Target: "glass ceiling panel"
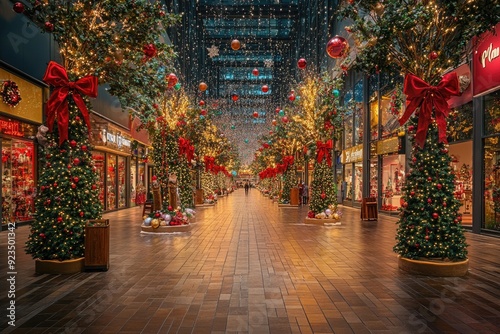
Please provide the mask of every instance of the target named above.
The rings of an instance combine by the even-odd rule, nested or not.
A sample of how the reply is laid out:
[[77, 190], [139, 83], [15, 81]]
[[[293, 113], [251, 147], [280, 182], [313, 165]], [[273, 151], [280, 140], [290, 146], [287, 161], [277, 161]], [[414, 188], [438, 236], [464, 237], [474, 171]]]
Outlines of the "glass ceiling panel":
[[245, 61], [256, 62], [262, 62], [266, 60], [272, 60], [275, 62], [280, 62], [282, 59], [282, 57], [278, 55], [275, 56], [269, 55], [247, 54], [249, 55], [235, 54], [232, 55], [230, 54], [226, 55], [220, 55], [211, 59], [214, 62], [241, 62]]
[[250, 81], [263, 80], [269, 80], [269, 81], [273, 79], [273, 70], [270, 68], [258, 68], [259, 72], [259, 76], [254, 76], [252, 73], [253, 67], [247, 67], [243, 68], [239, 67], [238, 68], [232, 67], [220, 68], [220, 76], [221, 80], [246, 80]]
[[293, 21], [289, 19], [262, 18], [258, 19], [228, 18], [205, 18], [203, 21], [206, 32], [210, 38], [229, 38], [234, 36], [243, 37], [250, 37], [267, 38], [271, 37], [280, 38], [288, 38], [290, 34], [293, 25]]
[[298, 5], [299, 0], [236, 0], [238, 1], [232, 0], [200, 0], [200, 5], [228, 5], [232, 6], [239, 5], [274, 5], [278, 4], [287, 5]]

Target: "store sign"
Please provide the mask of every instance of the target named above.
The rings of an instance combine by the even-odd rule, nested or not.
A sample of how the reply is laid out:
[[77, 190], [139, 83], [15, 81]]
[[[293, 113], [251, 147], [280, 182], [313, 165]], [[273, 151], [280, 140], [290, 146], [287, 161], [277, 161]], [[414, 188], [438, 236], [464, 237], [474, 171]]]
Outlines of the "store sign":
[[464, 64], [451, 71], [456, 73], [459, 79], [460, 86], [463, 91], [459, 96], [453, 96], [447, 101], [450, 108], [454, 108], [459, 107], [463, 105], [472, 101], [472, 97], [473, 93], [472, 92], [471, 73], [470, 68], [468, 64]]
[[399, 138], [397, 137], [394, 137], [387, 139], [377, 142], [377, 154], [380, 155], [391, 153], [394, 153], [399, 151]]
[[125, 147], [130, 148], [131, 144], [131, 141], [118, 134], [116, 137], [117, 139], [117, 144], [118, 148], [120, 148]]
[[476, 96], [487, 93], [500, 87], [500, 23], [495, 26], [496, 34], [494, 34], [487, 32], [480, 36], [480, 41], [476, 46], [473, 55], [474, 74], [473, 77], [473, 95]]
[[24, 132], [22, 131], [22, 127], [20, 123], [16, 121], [12, 121], [0, 120], [0, 132], [3, 134], [20, 137], [24, 137]]
[[341, 161], [343, 164], [348, 163], [357, 162], [361, 162], [363, 158], [363, 146], [362, 144], [342, 151], [342, 159]]

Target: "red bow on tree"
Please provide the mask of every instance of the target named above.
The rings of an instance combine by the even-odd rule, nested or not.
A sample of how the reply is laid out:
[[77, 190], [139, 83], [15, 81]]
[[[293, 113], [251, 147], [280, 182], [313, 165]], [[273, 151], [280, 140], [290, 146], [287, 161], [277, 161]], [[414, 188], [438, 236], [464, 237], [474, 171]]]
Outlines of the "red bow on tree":
[[284, 168], [285, 172], [287, 170], [288, 166], [293, 165], [294, 161], [294, 157], [292, 156], [285, 156], [283, 159], [283, 163], [285, 167]]
[[410, 102], [399, 122], [401, 126], [407, 121], [415, 110], [420, 107], [418, 118], [417, 133], [416, 131], [415, 141], [417, 145], [423, 148], [427, 135], [428, 128], [432, 121], [432, 113], [433, 109], [439, 133], [439, 142], [447, 143], [446, 134], [446, 118], [450, 111], [447, 101], [452, 96], [460, 95], [458, 77], [454, 71], [443, 76], [441, 82], [436, 86], [432, 86], [421, 79], [412, 74], [405, 75], [404, 92], [407, 96], [407, 100]]
[[331, 139], [323, 143], [321, 141], [317, 141], [317, 162], [320, 163], [322, 162], [325, 157], [326, 159], [328, 164], [331, 168], [332, 162], [331, 155], [331, 151], [333, 147], [333, 142]]
[[180, 137], [178, 141], [179, 149], [179, 155], [185, 155], [187, 159], [188, 163], [189, 162], [194, 158], [194, 146], [190, 144], [190, 141], [181, 137]]
[[215, 158], [210, 156], [204, 156], [205, 170], [207, 172], [212, 171], [212, 170], [214, 167]]
[[69, 111], [67, 97], [71, 94], [75, 103], [81, 112], [90, 134], [90, 124], [89, 113], [81, 94], [94, 98], [97, 98], [98, 86], [98, 78], [95, 76], [86, 76], [74, 82], [69, 81], [65, 68], [55, 62], [51, 61], [48, 66], [43, 79], [46, 83], [54, 87], [54, 89], [47, 103], [47, 123], [50, 131], [52, 131], [54, 120], [57, 119], [59, 134], [59, 146], [68, 139]]

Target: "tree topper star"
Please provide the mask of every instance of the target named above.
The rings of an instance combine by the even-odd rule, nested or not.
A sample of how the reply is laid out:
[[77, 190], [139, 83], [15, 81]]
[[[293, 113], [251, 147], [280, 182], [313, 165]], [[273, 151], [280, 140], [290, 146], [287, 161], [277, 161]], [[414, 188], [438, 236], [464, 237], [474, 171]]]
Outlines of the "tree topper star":
[[219, 56], [219, 48], [217, 46], [213, 45], [209, 48], [207, 48], [209, 57], [211, 58]]

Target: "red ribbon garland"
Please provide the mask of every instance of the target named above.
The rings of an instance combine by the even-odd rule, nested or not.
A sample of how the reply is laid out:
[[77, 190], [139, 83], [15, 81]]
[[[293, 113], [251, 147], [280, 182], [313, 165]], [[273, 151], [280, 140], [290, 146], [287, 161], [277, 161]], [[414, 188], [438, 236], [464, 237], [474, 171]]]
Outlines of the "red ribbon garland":
[[331, 151], [333, 147], [333, 142], [331, 139], [323, 143], [321, 141], [317, 141], [317, 162], [320, 163], [322, 162], [325, 157], [326, 159], [328, 164], [331, 168], [332, 162], [331, 155]]
[[97, 98], [98, 88], [98, 78], [95, 76], [86, 76], [74, 82], [70, 82], [65, 68], [55, 62], [51, 61], [48, 66], [43, 79], [46, 83], [54, 87], [54, 89], [47, 103], [47, 123], [50, 131], [52, 131], [54, 122], [56, 118], [59, 132], [59, 146], [68, 138], [69, 116], [69, 111], [67, 98], [70, 93], [82, 114], [90, 135], [90, 124], [89, 113], [84, 101], [80, 93], [93, 98]]
[[204, 156], [205, 170], [207, 172], [212, 171], [214, 167], [215, 159], [214, 157], [208, 156]]
[[179, 155], [185, 155], [187, 159], [188, 163], [189, 162], [194, 158], [194, 146], [190, 144], [190, 141], [181, 137], [180, 137], [178, 141], [179, 149]]
[[405, 78], [404, 87], [404, 92], [407, 96], [409, 103], [406, 108], [405, 112], [399, 121], [400, 125], [405, 124], [415, 110], [420, 107], [418, 118], [417, 133], [416, 131], [415, 141], [417, 145], [423, 148], [426, 139], [429, 126], [432, 121], [432, 113], [433, 109], [439, 133], [439, 142], [447, 143], [446, 134], [446, 118], [450, 111], [447, 101], [452, 96], [460, 95], [458, 76], [454, 71], [443, 76], [441, 82], [436, 86], [432, 86], [421, 79], [412, 74], [407, 74]]

